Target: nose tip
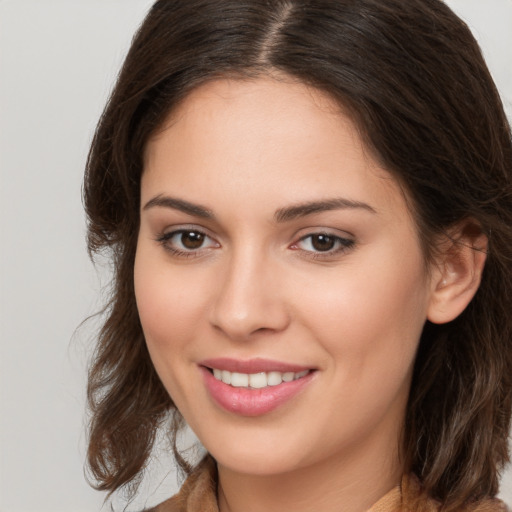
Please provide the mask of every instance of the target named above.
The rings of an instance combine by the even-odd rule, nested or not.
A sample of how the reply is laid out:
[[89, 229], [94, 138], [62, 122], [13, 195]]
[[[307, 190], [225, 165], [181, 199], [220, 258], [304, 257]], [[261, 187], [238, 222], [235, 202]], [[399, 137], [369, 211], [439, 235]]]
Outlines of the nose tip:
[[222, 332], [230, 338], [233, 339], [242, 340], [250, 338], [254, 334], [259, 333], [276, 331], [280, 330], [275, 323], [272, 327], [270, 322], [263, 320], [259, 321], [254, 313], [254, 311], [250, 313], [243, 312], [227, 314], [225, 310], [221, 314], [217, 314], [215, 319], [212, 323], [216, 329]]
[[274, 279], [270, 269], [263, 269], [250, 268], [247, 264], [239, 271], [233, 267], [216, 294], [210, 321], [213, 327], [232, 339], [245, 340], [258, 333], [266, 333], [279, 332], [285, 329], [289, 323], [289, 315], [284, 301], [279, 290], [279, 285]]

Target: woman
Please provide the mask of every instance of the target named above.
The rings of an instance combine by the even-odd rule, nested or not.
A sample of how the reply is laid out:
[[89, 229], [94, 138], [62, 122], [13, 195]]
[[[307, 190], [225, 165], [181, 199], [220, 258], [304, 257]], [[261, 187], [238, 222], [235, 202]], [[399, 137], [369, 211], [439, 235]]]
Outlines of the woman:
[[178, 495], [157, 507], [156, 511], [362, 510], [504, 510], [496, 496], [499, 472], [508, 458], [512, 363], [509, 299], [512, 293], [512, 152], [510, 131], [498, 96], [477, 45], [466, 26], [439, 0], [312, 0], [188, 1], [157, 0], [135, 38], [96, 133], [89, 157], [84, 187], [91, 253], [109, 249], [115, 268], [114, 288], [88, 381], [92, 418], [88, 461], [100, 489], [112, 491], [138, 480], [149, 456], [157, 429], [169, 424], [174, 439], [184, 417], [209, 453], [194, 469], [175, 450], [178, 463], [190, 476]]

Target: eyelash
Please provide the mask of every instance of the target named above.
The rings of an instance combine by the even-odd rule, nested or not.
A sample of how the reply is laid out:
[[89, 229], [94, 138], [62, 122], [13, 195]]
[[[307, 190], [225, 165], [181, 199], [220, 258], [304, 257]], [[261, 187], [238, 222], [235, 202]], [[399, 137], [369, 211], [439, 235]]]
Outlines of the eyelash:
[[[191, 229], [182, 228], [159, 235], [155, 240], [161, 244], [166, 251], [179, 258], [195, 258], [200, 257], [205, 249], [217, 248], [221, 245], [211, 237], [199, 229]], [[326, 259], [343, 253], [351, 249], [354, 245], [355, 241], [351, 239], [341, 237], [328, 232], [319, 231], [307, 234], [291, 245], [290, 249], [304, 253], [309, 258], [317, 260], [322, 259]], [[185, 234], [193, 234], [200, 237], [204, 240], [209, 239], [213, 244], [207, 247], [201, 246], [196, 249], [181, 249], [173, 246], [171, 242], [173, 238]], [[300, 248], [299, 245], [309, 239], [310, 241], [309, 245], [312, 245], [314, 237], [327, 237], [334, 244], [334, 248], [323, 251], [319, 250], [311, 250]]]
[[[355, 245], [355, 241], [351, 239], [338, 236], [328, 232], [319, 231], [319, 232], [310, 233], [300, 238], [299, 241], [292, 244], [291, 249], [301, 251], [308, 255], [307, 257], [318, 260], [319, 259], [325, 259], [330, 258], [336, 255], [340, 255], [349, 250]], [[314, 237], [325, 237], [330, 238], [335, 248], [323, 251], [317, 250], [308, 250], [298, 247], [300, 243], [310, 239], [310, 245], [312, 245]]]
[[[173, 255], [180, 258], [192, 258], [201, 256], [201, 251], [210, 248], [202, 245], [196, 249], [182, 249], [174, 247], [171, 242], [174, 237], [186, 234], [192, 234], [202, 236], [203, 240], [208, 239], [214, 241], [213, 239], [201, 230], [190, 228], [191, 229], [183, 228], [171, 232], [163, 233], [157, 237], [156, 241], [162, 245], [164, 249], [168, 251]], [[214, 247], [220, 247], [220, 243], [214, 242]]]

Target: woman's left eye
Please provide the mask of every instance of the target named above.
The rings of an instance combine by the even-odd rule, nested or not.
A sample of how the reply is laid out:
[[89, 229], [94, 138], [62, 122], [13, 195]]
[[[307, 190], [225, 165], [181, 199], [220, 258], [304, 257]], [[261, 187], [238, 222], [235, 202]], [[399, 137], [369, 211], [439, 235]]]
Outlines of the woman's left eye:
[[201, 231], [194, 229], [181, 229], [165, 233], [158, 237], [157, 241], [161, 243], [164, 247], [164, 248], [177, 255], [190, 255], [204, 249], [219, 247], [219, 243]]
[[290, 248], [319, 254], [324, 253], [327, 255], [340, 252], [348, 249], [354, 245], [354, 240], [341, 237], [328, 233], [314, 233], [303, 237]]

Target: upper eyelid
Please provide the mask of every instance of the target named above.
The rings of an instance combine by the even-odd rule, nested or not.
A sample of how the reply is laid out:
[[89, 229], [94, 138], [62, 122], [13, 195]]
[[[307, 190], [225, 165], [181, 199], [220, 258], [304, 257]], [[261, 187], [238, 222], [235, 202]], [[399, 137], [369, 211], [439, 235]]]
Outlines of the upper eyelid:
[[160, 242], [169, 240], [170, 239], [177, 234], [181, 233], [190, 232], [194, 232], [199, 233], [212, 240], [218, 243], [218, 237], [212, 234], [210, 230], [200, 226], [188, 224], [177, 224], [175, 225], [168, 225], [163, 228], [155, 228], [153, 236], [155, 240]]
[[186, 223], [182, 224], [170, 225], [162, 229], [156, 230], [159, 236], [169, 235], [175, 233], [186, 231], [192, 231], [200, 233], [205, 235], [211, 238], [216, 239], [216, 235], [209, 229], [203, 226], [199, 226], [195, 224], [189, 223], [191, 224]]
[[[219, 236], [224, 237], [228, 235], [212, 214], [204, 217], [192, 219], [188, 222], [184, 218], [182, 224], [178, 219], [178, 222], [170, 224], [169, 228], [178, 230], [182, 227], [186, 229], [192, 228], [214, 237]], [[290, 219], [290, 221], [307, 222], [310, 226], [305, 226], [295, 231], [306, 231], [332, 233], [336, 236], [341, 236], [337, 233], [341, 233], [350, 237], [355, 236], [348, 231], [338, 228], [325, 226], [320, 223], [318, 225], [308, 222], [312, 220], [307, 218], [333, 210], [329, 209], [325, 210], [313, 211], [305, 216], [301, 216], [297, 219]], [[212, 231], [207, 225], [213, 222], [215, 231]], [[187, 217], [193, 216], [193, 213], [185, 212]], [[178, 208], [178, 210], [170, 209], [178, 213], [183, 213]], [[162, 209], [167, 210], [164, 208], [156, 208], [157, 211]], [[374, 211], [372, 207], [368, 209]], [[149, 212], [151, 213], [152, 207]]]
[[320, 226], [314, 226], [297, 230], [294, 236], [298, 241], [309, 236], [312, 236], [316, 234], [323, 234], [343, 239], [350, 239], [352, 240], [356, 238], [354, 234], [348, 231], [337, 228]]

